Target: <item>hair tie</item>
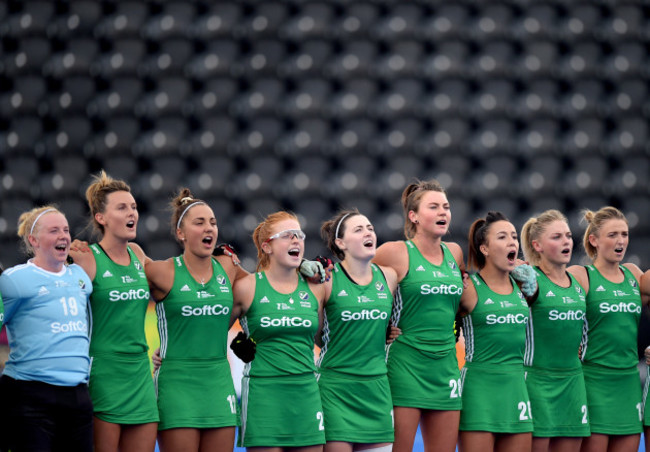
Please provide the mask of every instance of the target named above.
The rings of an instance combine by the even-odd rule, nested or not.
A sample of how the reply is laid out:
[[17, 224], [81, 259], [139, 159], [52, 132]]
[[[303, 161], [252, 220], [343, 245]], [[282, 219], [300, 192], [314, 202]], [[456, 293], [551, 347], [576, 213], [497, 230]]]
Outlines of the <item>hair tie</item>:
[[180, 201], [181, 205], [185, 204], [185, 203], [193, 201], [193, 198], [191, 197], [183, 197]]
[[41, 217], [42, 216], [47, 213], [51, 211], [56, 211], [56, 209], [52, 208], [47, 208], [38, 215], [32, 224], [29, 235], [33, 235], [33, 231], [36, 224]]
[[[205, 202], [201, 201], [197, 201], [188, 205], [181, 214], [177, 223], [177, 229], [179, 229], [182, 220], [187, 211], [194, 206], [200, 204], [206, 204]], [[190, 198], [182, 198], [185, 199], [192, 199]]]
[[335, 232], [335, 239], [338, 238], [339, 234], [340, 227], [343, 222], [347, 216], [348, 217], [350, 214], [351, 213], [347, 213], [340, 219], [337, 225]]

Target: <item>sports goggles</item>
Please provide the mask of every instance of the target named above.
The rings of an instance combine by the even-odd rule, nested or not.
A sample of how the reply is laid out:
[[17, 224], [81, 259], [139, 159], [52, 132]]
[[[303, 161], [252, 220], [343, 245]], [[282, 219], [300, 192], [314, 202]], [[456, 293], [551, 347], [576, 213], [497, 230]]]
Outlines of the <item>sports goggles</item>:
[[302, 230], [298, 229], [291, 229], [287, 230], [281, 231], [269, 237], [265, 242], [265, 244], [275, 239], [280, 239], [287, 240], [295, 238], [302, 241], [306, 239], [306, 234]]

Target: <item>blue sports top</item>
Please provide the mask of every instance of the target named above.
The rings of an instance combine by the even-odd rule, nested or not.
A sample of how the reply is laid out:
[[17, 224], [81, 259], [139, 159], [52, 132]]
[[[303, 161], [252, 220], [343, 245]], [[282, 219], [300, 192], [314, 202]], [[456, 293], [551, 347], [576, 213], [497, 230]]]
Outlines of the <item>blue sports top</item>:
[[89, 368], [88, 303], [89, 297], [92, 292], [92, 283], [84, 271], [77, 265], [66, 266], [59, 272], [55, 273], [44, 270], [29, 261], [6, 270], [0, 277], [0, 290], [5, 307], [4, 317], [10, 349], [9, 357], [3, 374], [18, 380], [39, 381], [54, 385], [65, 386], [74, 386], [88, 381]]

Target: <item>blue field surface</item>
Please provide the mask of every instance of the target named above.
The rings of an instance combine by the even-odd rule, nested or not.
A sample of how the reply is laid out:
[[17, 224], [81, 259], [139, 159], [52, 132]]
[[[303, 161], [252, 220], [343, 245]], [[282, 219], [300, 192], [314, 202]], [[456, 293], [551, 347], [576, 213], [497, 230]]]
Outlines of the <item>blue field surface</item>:
[[[419, 429], [418, 429], [413, 448], [413, 452], [424, 452], [423, 440]], [[644, 441], [643, 435], [642, 434], [639, 452], [645, 452]], [[235, 447], [234, 452], [245, 452], [246, 450], [245, 448], [241, 448]], [[156, 452], [159, 452], [157, 446], [156, 448]]]

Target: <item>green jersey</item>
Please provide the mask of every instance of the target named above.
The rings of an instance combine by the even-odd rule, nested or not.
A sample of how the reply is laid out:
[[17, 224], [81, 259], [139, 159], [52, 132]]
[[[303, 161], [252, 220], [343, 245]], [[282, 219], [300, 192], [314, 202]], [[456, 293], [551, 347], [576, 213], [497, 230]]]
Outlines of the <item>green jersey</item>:
[[162, 358], [181, 358], [218, 359], [227, 357], [227, 335], [233, 302], [232, 289], [228, 276], [221, 265], [216, 260], [212, 259], [213, 276], [206, 284], [198, 283], [189, 272], [181, 255], [174, 259], [175, 274], [173, 286], [165, 298], [156, 304], [156, 308], [161, 345], [160, 352]]
[[90, 298], [91, 310], [91, 333], [90, 354], [101, 353], [142, 353], [148, 350], [144, 326], [146, 312], [150, 298], [149, 288], [142, 264], [132, 250], [128, 249], [131, 260], [128, 265], [119, 265], [111, 260], [99, 244], [92, 244], [90, 247], [94, 255], [96, 263], [96, 275], [92, 282], [94, 290]]
[[322, 336], [323, 342], [318, 363], [321, 370], [329, 369], [353, 375], [377, 376], [386, 374], [386, 354], [385, 350], [386, 334], [393, 299], [383, 274], [379, 267], [372, 264], [373, 279], [369, 284], [361, 286], [351, 280], [341, 265], [336, 263], [332, 277], [332, 292], [326, 303]]
[[241, 319], [242, 328], [256, 343], [255, 359], [244, 367], [244, 376], [263, 377], [298, 375], [315, 371], [314, 356], [314, 339], [319, 327], [318, 311], [319, 307], [318, 301], [309, 288], [308, 284], [300, 275], [297, 287], [292, 293], [284, 294], [273, 289], [264, 272], [257, 272], [256, 277], [256, 285], [253, 301], [247, 312]]
[[564, 288], [553, 283], [540, 269], [536, 267], [539, 295], [530, 308], [530, 316], [528, 322], [526, 336], [525, 365], [548, 369], [560, 369], [564, 370], [577, 369], [581, 367], [578, 351], [583, 332], [586, 308], [585, 291], [569, 273], [570, 283], [569, 287]]
[[441, 244], [443, 259], [440, 265], [431, 264], [420, 252], [411, 240], [406, 242], [409, 258], [409, 271], [399, 284], [391, 323], [401, 328], [402, 334], [396, 340], [435, 357], [446, 356], [456, 345], [453, 326], [463, 289], [461, 272], [452, 254], [444, 243]]
[[470, 363], [513, 364], [523, 364], [524, 351], [529, 310], [525, 298], [511, 277], [511, 282], [513, 289], [511, 293], [503, 295], [492, 291], [483, 280], [479, 274], [472, 274], [470, 278], [477, 292], [478, 300], [472, 312], [463, 318], [463, 331], [465, 339], [466, 355], [466, 361]]
[[581, 358], [584, 362], [612, 368], [629, 368], [637, 365], [638, 361], [637, 350], [637, 335], [642, 306], [638, 282], [632, 273], [623, 266], [619, 266], [625, 277], [621, 283], [613, 283], [606, 279], [593, 265], [586, 266], [589, 282], [589, 290], [586, 300], [587, 304], [585, 333], [583, 337]]

